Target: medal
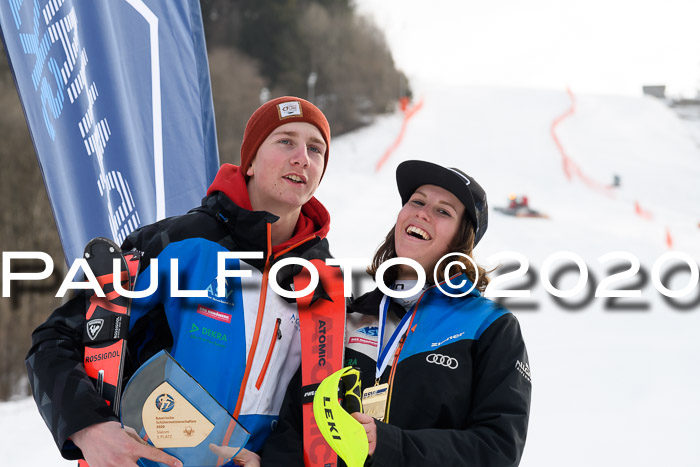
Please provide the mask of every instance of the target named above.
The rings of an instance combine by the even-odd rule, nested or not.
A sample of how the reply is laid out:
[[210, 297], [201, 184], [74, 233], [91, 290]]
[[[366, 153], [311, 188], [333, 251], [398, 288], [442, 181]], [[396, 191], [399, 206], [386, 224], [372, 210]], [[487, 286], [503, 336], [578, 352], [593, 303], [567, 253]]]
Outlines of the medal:
[[363, 413], [367, 414], [379, 421], [383, 421], [386, 415], [387, 403], [389, 392], [389, 383], [379, 384], [380, 378], [389, 363], [394, 359], [397, 347], [402, 343], [412, 317], [415, 306], [408, 312], [403, 317], [385, 345], [384, 340], [384, 327], [386, 323], [388, 310], [390, 302], [389, 297], [385, 295], [380, 304], [379, 327], [378, 331], [379, 337], [379, 342], [376, 366], [376, 384], [372, 387], [365, 389], [362, 395], [362, 401]]
[[382, 384], [378, 384], [363, 391], [362, 400], [363, 412], [379, 421], [383, 421], [386, 411], [386, 404], [387, 404], [389, 384], [387, 382]]

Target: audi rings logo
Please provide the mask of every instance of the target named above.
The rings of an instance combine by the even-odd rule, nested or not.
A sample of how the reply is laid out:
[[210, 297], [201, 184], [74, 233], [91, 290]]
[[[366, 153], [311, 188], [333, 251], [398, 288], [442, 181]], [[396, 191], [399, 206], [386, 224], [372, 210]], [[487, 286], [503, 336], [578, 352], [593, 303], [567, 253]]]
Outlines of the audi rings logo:
[[434, 354], [429, 354], [426, 358], [426, 362], [444, 366], [451, 369], [455, 369], [458, 367], [458, 363], [457, 359], [447, 356], [439, 354]]

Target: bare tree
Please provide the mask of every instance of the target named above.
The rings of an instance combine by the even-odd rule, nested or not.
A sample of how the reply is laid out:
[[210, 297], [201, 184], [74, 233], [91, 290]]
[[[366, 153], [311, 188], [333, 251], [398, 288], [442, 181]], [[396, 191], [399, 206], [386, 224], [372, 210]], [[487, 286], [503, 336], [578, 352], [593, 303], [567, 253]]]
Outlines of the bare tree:
[[[0, 146], [0, 243], [3, 251], [41, 251], [49, 253], [59, 268], [64, 262], [55, 224], [21, 106], [7, 64], [3, 50], [0, 60], [0, 138], [2, 142]], [[56, 282], [60, 272], [38, 284], [30, 282], [13, 283], [10, 298], [0, 298], [0, 401], [14, 394], [28, 394], [24, 358], [29, 348], [31, 331], [61, 302], [54, 297], [58, 286]], [[22, 259], [12, 264], [12, 271], [37, 272], [43, 270], [43, 264]]]
[[265, 82], [258, 72], [258, 66], [255, 61], [232, 48], [219, 47], [209, 51], [209, 64], [214, 102], [220, 161], [238, 164], [240, 160], [240, 149], [243, 133], [248, 117], [260, 104], [260, 93], [265, 86]]

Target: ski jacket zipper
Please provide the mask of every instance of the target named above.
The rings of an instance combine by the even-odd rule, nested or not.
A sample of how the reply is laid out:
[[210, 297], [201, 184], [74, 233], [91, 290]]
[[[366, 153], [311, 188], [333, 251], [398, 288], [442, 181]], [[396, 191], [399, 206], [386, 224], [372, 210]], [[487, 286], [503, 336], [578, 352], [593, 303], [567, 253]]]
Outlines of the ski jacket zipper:
[[[256, 320], [256, 324], [254, 333], [246, 363], [246, 368], [241, 383], [236, 406], [233, 414], [235, 419], [239, 417], [245, 395], [245, 391], [254, 359], [262, 325], [266, 299], [269, 274], [271, 266], [272, 253], [271, 236], [271, 223], [266, 224], [267, 236], [267, 254], [262, 279], [259, 303]], [[231, 420], [222, 441], [223, 445], [227, 445], [233, 432], [235, 425], [235, 420]], [[278, 257], [315, 237], [313, 235], [276, 254]], [[217, 465], [223, 464], [223, 458], [218, 458]]]
[[[268, 351], [262, 368], [255, 385], [256, 389], [259, 390], [265, 377], [274, 349], [278, 340], [281, 340], [282, 334], [280, 329], [281, 319], [277, 317], [276, 323]], [[315, 236], [310, 236], [292, 245], [286, 249], [276, 254], [276, 256], [280, 256], [288, 252], [312, 239]]]
[[[261, 290], [254, 334], [248, 356], [247, 355], [246, 366], [242, 380], [234, 413], [234, 418], [229, 424], [222, 440], [222, 445], [227, 445], [233, 433], [233, 430], [236, 425], [235, 419], [239, 417], [243, 401], [245, 394], [245, 390], [256, 351], [259, 337], [262, 326], [267, 290], [267, 285], [270, 268], [271, 250], [271, 224], [268, 223], [266, 227], [267, 233], [267, 253], [262, 278]], [[222, 465], [224, 460], [220, 456], [217, 461], [217, 466]]]
[[234, 412], [234, 417], [238, 417], [240, 412], [245, 394], [246, 387], [256, 352], [263, 321], [266, 299], [269, 274], [271, 266], [271, 256], [272, 252], [271, 243], [271, 224], [267, 223], [267, 254], [262, 279], [259, 302], [257, 313], [255, 329], [248, 356], [245, 371], [243, 376], [236, 406]]
[[257, 379], [255, 387], [259, 390], [265, 377], [272, 355], [275, 347], [278, 340], [281, 340], [282, 334], [280, 328], [281, 322], [281, 318], [277, 318], [275, 327], [273, 332], [272, 337], [265, 360], [260, 373]]

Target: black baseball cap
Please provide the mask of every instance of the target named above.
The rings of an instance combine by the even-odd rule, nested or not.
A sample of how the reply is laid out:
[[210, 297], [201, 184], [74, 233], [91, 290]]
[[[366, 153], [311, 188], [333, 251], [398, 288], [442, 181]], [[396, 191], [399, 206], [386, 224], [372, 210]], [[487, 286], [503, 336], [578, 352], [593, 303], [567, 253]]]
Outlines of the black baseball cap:
[[483, 236], [487, 228], [488, 222], [488, 209], [486, 193], [475, 179], [458, 169], [454, 168], [447, 168], [430, 162], [417, 160], [409, 160], [401, 163], [397, 168], [396, 175], [398, 189], [404, 206], [418, 187], [428, 184], [439, 186], [449, 191], [461, 201], [465, 207], [465, 213], [475, 229], [475, 246]]

